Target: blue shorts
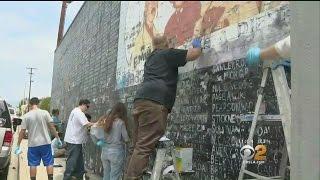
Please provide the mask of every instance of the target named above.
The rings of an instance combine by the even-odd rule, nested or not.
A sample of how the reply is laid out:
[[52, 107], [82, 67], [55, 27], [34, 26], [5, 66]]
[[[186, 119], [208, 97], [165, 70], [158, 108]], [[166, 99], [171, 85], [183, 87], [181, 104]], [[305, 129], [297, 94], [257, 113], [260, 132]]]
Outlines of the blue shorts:
[[52, 153], [51, 145], [49, 144], [40, 146], [33, 147], [29, 147], [28, 150], [28, 156], [27, 154], [28, 162], [28, 166], [39, 166], [40, 164], [41, 159], [42, 159], [44, 166], [52, 166], [54, 163], [54, 159]]

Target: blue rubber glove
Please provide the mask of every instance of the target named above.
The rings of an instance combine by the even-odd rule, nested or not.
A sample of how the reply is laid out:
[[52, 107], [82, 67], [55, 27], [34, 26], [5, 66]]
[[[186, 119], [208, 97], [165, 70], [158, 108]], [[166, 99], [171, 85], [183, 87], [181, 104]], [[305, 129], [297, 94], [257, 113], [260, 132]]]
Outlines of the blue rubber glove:
[[17, 156], [18, 155], [22, 153], [22, 151], [20, 147], [21, 146], [17, 146], [14, 152]]
[[100, 139], [100, 140], [97, 141], [96, 145], [102, 147], [106, 145], [106, 142], [105, 141]]
[[201, 48], [201, 38], [196, 38], [192, 40], [192, 44], [193, 48]]
[[247, 66], [257, 66], [259, 64], [260, 58], [260, 48], [254, 47], [256, 48], [250, 48], [248, 52], [247, 53], [246, 58], [246, 62]]

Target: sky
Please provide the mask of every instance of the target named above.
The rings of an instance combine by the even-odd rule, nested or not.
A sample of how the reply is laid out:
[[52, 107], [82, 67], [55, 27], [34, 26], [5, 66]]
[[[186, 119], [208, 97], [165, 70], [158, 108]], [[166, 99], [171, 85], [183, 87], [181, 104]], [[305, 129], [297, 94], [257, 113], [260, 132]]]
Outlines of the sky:
[[[61, 1], [54, 1], [48, 2], [44, 1], [32, 2], [2, 2], [0, 4], [0, 96], [13, 106], [17, 106], [19, 102], [24, 96], [27, 97], [29, 84], [29, 76], [27, 67], [35, 67], [32, 86], [31, 93], [31, 97], [47, 97], [51, 95], [52, 77], [53, 65], [59, 22], [61, 7]], [[66, 32], [83, 3], [83, 1], [74, 1], [67, 7], [65, 28], [64, 31]]]

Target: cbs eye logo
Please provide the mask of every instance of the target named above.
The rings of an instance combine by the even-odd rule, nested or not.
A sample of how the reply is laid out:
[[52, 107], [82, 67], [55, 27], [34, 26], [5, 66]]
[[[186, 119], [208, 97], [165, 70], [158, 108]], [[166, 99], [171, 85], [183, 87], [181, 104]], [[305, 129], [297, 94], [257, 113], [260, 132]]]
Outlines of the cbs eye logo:
[[250, 145], [246, 145], [241, 148], [240, 153], [241, 157], [245, 160], [251, 160], [254, 156], [254, 159], [252, 160], [259, 161], [265, 161], [266, 159], [266, 153], [267, 149], [265, 145], [257, 145], [254, 150]]

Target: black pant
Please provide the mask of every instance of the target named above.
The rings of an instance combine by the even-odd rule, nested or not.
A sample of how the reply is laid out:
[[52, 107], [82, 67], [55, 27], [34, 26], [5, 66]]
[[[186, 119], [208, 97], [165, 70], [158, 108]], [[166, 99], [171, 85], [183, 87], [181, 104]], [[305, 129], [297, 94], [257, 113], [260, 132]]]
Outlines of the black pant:
[[83, 179], [83, 176], [85, 172], [84, 169], [84, 162], [83, 155], [82, 144], [74, 144], [66, 143], [67, 145], [66, 147], [67, 153], [66, 170], [65, 168], [64, 176], [63, 180], [70, 180], [72, 175], [78, 178], [79, 179]]

